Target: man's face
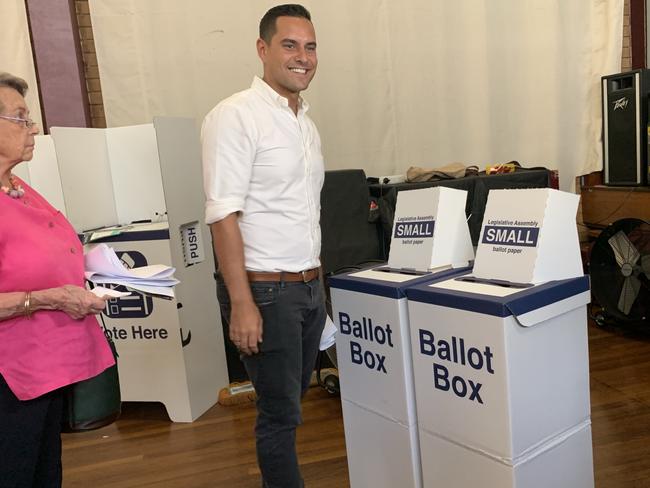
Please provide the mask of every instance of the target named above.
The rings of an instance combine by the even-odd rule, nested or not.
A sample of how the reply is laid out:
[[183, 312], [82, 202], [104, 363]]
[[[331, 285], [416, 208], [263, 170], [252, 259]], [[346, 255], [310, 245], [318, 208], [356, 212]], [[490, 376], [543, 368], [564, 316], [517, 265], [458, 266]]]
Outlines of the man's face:
[[[13, 164], [32, 159], [34, 146], [34, 135], [38, 133], [38, 129], [36, 125], [28, 129], [24, 123], [0, 118], [0, 161], [7, 161]], [[12, 88], [2, 86], [0, 89], [0, 103], [3, 107], [1, 115], [22, 118], [29, 118], [29, 112], [24, 99], [17, 91]]]
[[296, 97], [303, 90], [307, 89], [315, 73], [318, 62], [317, 58], [315, 33], [312, 23], [306, 19], [297, 17], [283, 16], [276, 19], [276, 31], [268, 45], [263, 39], [258, 39], [257, 44], [258, 54], [264, 64], [264, 80], [279, 94], [287, 98]]

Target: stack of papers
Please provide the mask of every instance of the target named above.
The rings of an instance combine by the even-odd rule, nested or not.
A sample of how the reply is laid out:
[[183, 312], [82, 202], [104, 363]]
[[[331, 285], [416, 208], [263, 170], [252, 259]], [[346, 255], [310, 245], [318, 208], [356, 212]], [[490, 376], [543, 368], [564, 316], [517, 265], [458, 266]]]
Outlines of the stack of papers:
[[102, 243], [94, 247], [85, 254], [85, 278], [89, 281], [96, 284], [111, 284], [122, 285], [129, 289], [146, 294], [170, 298], [174, 297], [173, 286], [180, 282], [173, 277], [176, 268], [159, 264], [128, 269], [116, 255], [113, 249]]

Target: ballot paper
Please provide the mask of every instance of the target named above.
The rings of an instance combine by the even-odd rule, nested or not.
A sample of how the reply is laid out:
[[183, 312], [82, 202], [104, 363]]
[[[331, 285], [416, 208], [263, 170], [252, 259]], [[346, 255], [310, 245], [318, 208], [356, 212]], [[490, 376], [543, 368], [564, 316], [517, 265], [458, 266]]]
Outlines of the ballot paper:
[[124, 285], [129, 289], [133, 291], [141, 293], [155, 297], [167, 299], [171, 299], [175, 297], [174, 290], [172, 286], [154, 286], [131, 282], [131, 283]]
[[334, 345], [336, 341], [336, 335], [338, 331], [335, 325], [328, 314], [326, 317], [326, 322], [321, 336], [319, 348], [322, 352], [323, 351]]
[[101, 298], [102, 297], [119, 298], [131, 295], [133, 293], [128, 291], [126, 292], [122, 292], [115, 289], [100, 286], [96, 286], [90, 290], [92, 293]]
[[160, 264], [131, 268], [127, 268], [116, 255], [114, 250], [104, 243], [100, 243], [85, 253], [85, 278], [95, 284], [114, 284], [121, 285], [138, 292], [165, 298], [174, 298], [173, 286], [180, 282], [174, 277], [175, 268]]

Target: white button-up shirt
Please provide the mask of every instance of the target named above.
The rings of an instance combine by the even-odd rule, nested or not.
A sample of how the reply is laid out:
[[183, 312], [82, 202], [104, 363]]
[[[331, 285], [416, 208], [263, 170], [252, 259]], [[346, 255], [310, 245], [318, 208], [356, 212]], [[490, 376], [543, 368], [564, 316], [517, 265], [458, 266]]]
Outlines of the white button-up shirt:
[[319, 135], [314, 123], [306, 114], [309, 105], [301, 98], [297, 116], [293, 113], [286, 98], [281, 96], [257, 76], [249, 89], [235, 94], [219, 103], [205, 118], [201, 131], [203, 160], [204, 188], [206, 196], [206, 223], [211, 224], [239, 211], [239, 225], [243, 238], [246, 269], [254, 271], [282, 271], [297, 272], [319, 266], [321, 238], [320, 229], [320, 194], [324, 177], [324, 166]]

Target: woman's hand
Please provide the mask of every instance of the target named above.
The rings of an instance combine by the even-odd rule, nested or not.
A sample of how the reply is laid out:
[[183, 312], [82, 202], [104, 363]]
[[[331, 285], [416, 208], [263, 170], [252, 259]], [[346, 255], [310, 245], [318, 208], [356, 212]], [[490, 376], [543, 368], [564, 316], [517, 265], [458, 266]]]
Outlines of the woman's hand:
[[83, 318], [87, 315], [100, 313], [105, 307], [108, 297], [99, 298], [96, 295], [82, 287], [71, 285], [65, 285], [55, 290], [61, 291], [55, 308], [64, 312], [74, 319], [79, 319]]
[[0, 293], [0, 321], [24, 315], [29, 315], [40, 310], [59, 310], [64, 312], [74, 319], [81, 319], [88, 315], [100, 313], [104, 309], [109, 296], [100, 298], [84, 288], [72, 285], [65, 285], [61, 287], [31, 291], [28, 310], [25, 310], [26, 301], [26, 292], [16, 292]]

